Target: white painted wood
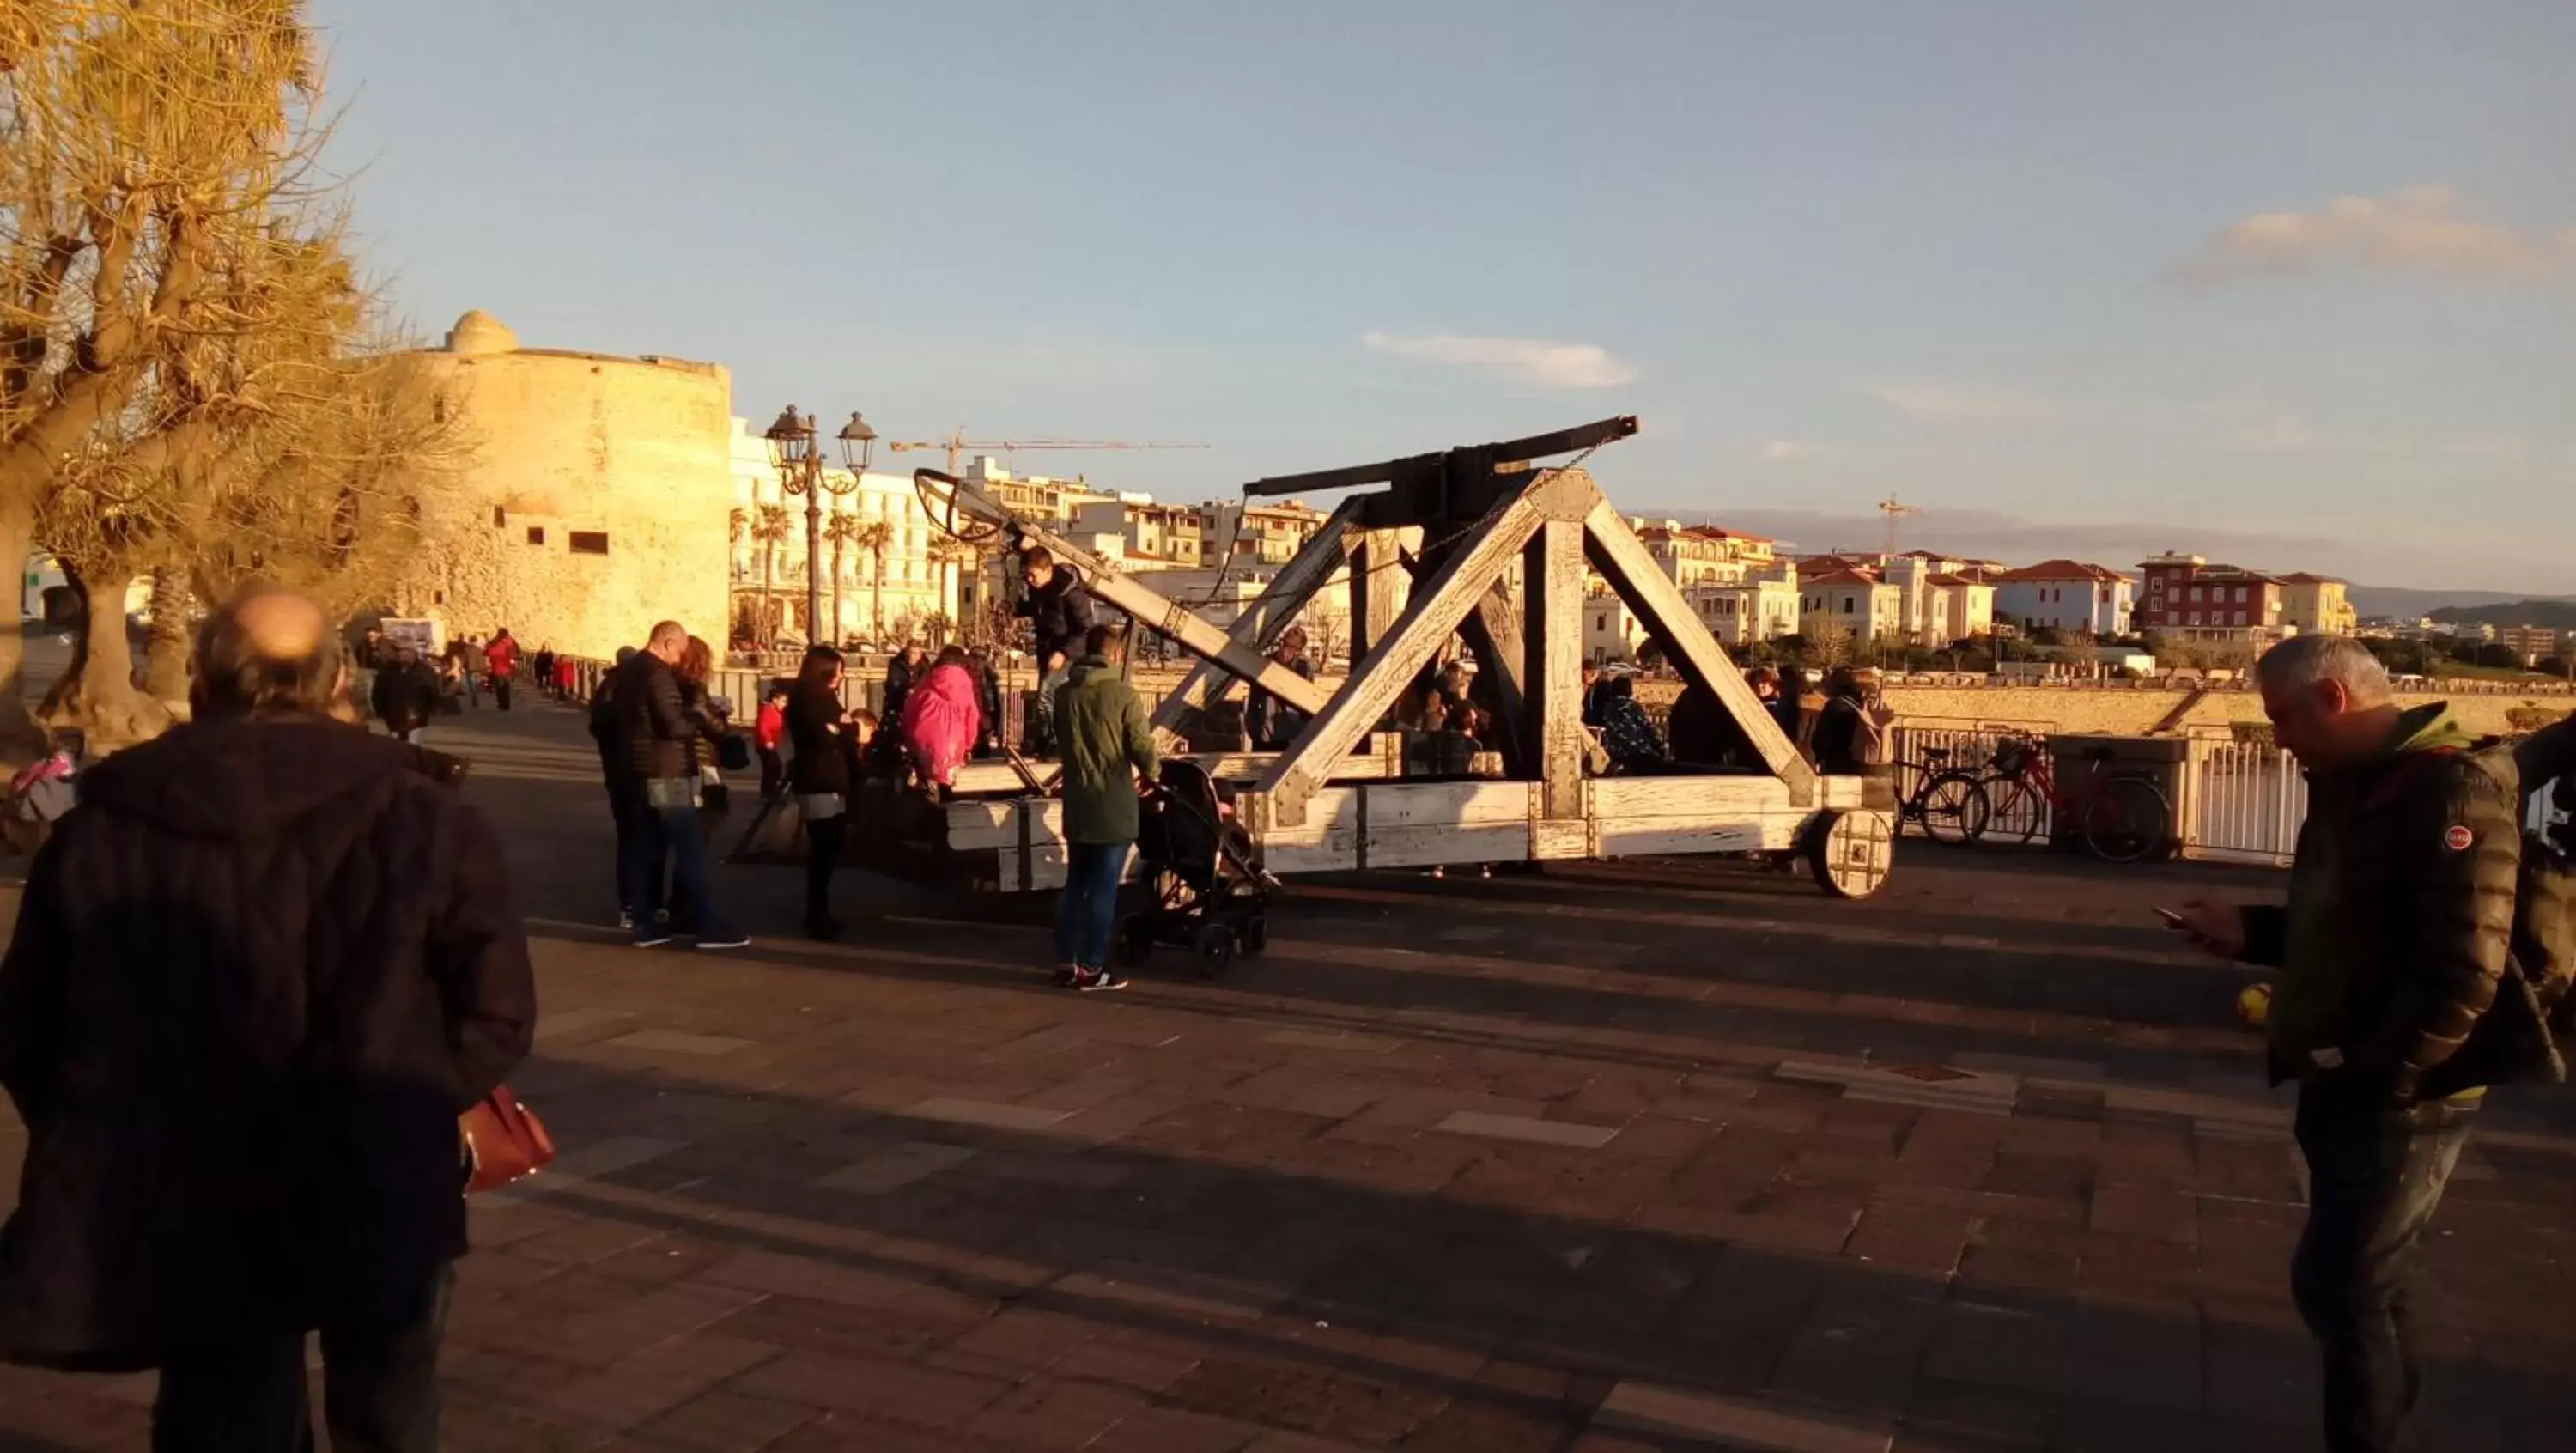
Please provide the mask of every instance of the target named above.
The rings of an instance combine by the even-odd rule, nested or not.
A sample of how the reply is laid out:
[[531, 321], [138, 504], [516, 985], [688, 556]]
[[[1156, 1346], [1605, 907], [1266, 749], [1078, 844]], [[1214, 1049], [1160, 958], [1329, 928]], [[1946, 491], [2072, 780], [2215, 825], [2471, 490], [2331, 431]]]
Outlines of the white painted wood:
[[1527, 821], [1514, 823], [1453, 827], [1416, 826], [1382, 829], [1371, 823], [1364, 863], [1353, 865], [1376, 869], [1527, 861], [1531, 839]]
[[1715, 818], [1747, 816], [1792, 805], [1788, 786], [1772, 776], [1651, 776], [1596, 778], [1588, 783], [1589, 812], [1598, 819], [1664, 816]]
[[1357, 790], [1366, 793], [1368, 825], [1373, 833], [1383, 828], [1426, 826], [1435, 828], [1498, 824], [1524, 828], [1530, 817], [1536, 784], [1513, 781], [1374, 784]]
[[1579, 817], [1570, 820], [1540, 819], [1530, 823], [1530, 857], [1537, 861], [1577, 861], [1594, 855], [1591, 823]]
[[1524, 759], [1545, 788], [1540, 810], [1549, 818], [1572, 819], [1582, 816], [1583, 776], [1590, 740], [1581, 720], [1582, 609], [1585, 581], [1584, 526], [1577, 520], [1550, 519], [1525, 549], [1523, 576], [1530, 604], [1523, 625], [1521, 686], [1524, 692]]

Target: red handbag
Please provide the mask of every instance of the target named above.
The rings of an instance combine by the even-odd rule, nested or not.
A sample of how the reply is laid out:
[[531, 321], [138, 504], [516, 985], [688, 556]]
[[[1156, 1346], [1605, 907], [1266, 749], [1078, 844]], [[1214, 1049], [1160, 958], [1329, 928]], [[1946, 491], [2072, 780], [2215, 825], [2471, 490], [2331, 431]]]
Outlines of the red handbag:
[[505, 1086], [500, 1086], [460, 1117], [460, 1132], [467, 1164], [466, 1195], [504, 1187], [534, 1174], [556, 1158], [556, 1148], [541, 1120]]

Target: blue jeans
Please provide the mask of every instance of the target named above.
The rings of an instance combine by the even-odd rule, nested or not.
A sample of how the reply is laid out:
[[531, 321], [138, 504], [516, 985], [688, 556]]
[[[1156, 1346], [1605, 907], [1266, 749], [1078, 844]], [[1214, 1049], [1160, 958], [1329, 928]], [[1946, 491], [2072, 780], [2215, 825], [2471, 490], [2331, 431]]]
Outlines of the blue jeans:
[[711, 871], [698, 812], [694, 806], [655, 809], [640, 790], [627, 807], [633, 818], [626, 844], [631, 855], [628, 881], [636, 893], [635, 932], [639, 938], [655, 935], [660, 926], [655, 919], [663, 908], [666, 873], [675, 902], [669, 903], [675, 921], [700, 940], [729, 940], [740, 936], [712, 902]]
[[2295, 1120], [2295, 1136], [2309, 1168], [2310, 1213], [2290, 1270], [2294, 1301], [2323, 1355], [2324, 1444], [2329, 1453], [2396, 1453], [2415, 1446], [2412, 1426], [2421, 1380], [2411, 1339], [2408, 1278], [2417, 1247], [2462, 1148], [2475, 1107], [2444, 1102], [2394, 1109], [2367, 1085], [2342, 1086], [2328, 1080], [2301, 1085]]
[[1118, 914], [1120, 884], [1133, 843], [1094, 844], [1069, 842], [1067, 877], [1057, 905], [1056, 954], [1058, 961], [1092, 969], [1105, 968]]

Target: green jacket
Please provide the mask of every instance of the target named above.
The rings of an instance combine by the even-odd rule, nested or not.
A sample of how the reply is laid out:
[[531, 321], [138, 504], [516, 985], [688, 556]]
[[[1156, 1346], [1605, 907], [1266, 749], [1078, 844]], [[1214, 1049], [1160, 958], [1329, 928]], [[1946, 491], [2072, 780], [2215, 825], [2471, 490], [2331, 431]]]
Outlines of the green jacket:
[[1139, 808], [1135, 785], [1138, 774], [1153, 775], [1160, 761], [1145, 709], [1135, 690], [1098, 654], [1082, 657], [1071, 665], [1068, 683], [1057, 691], [1054, 721], [1063, 757], [1063, 833], [1068, 844], [1132, 844], [1139, 836]]
[[2495, 1001], [2512, 934], [2521, 833], [2518, 779], [2510, 751], [2472, 738], [2438, 702], [2404, 712], [2388, 750], [2353, 769], [2311, 776], [2308, 816], [2300, 833], [2286, 907], [2246, 909], [2247, 960], [2281, 968], [2270, 1012], [2269, 1056], [2275, 1080], [2349, 1074], [2380, 1083], [2398, 1101], [2452, 1094], [2511, 1076], [2510, 1067], [2449, 1063]]

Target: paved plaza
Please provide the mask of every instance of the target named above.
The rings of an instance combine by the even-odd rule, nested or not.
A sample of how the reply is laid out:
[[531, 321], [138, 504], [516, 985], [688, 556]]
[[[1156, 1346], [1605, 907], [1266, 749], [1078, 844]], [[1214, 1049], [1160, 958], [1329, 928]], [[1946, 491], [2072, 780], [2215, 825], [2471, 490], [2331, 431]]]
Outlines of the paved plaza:
[[[969, 920], [884, 885], [850, 901], [879, 911], [836, 947], [777, 936], [737, 956], [632, 950], [609, 930], [608, 818], [575, 714], [546, 706], [440, 728], [478, 767], [468, 790], [503, 825], [535, 934], [544, 1011], [535, 1058], [513, 1080], [552, 1125], [564, 1159], [526, 1190], [479, 1201], [448, 1340], [453, 1449], [1190, 1453], [1634, 1453], [1650, 1450], [2231, 1453], [2316, 1447], [2313, 1358], [2285, 1292], [2302, 1191], [2285, 1108], [2228, 1008], [2243, 976], [2177, 948], [2147, 909], [2193, 895], [2278, 891], [2279, 874], [1906, 850], [1882, 898], [1836, 904], [1805, 880], [1716, 863], [1636, 862], [1486, 879], [1389, 876], [1299, 887], [1274, 915], [1269, 955], [1204, 984], [1169, 950], [1120, 995], [1052, 989], [1032, 904], [989, 905]], [[2431, 1356], [2432, 1450], [2564, 1450], [2575, 1422], [2576, 1096], [2499, 1093], [2436, 1224], [2418, 1310]], [[0, 1449], [142, 1448], [151, 1384], [0, 1371]], [[753, 931], [785, 935], [797, 919], [793, 870], [740, 868], [719, 886]], [[24, 1138], [10, 1121], [0, 1144], [12, 1187]]]

